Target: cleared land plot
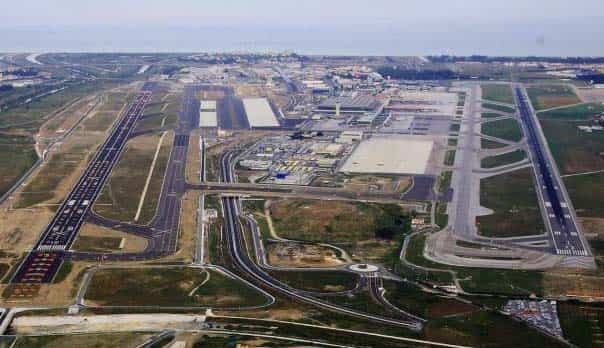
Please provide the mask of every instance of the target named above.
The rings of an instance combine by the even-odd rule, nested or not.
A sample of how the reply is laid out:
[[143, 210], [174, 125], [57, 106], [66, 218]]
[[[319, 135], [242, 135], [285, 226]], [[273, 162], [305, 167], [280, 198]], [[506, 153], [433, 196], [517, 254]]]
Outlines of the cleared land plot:
[[242, 100], [246, 115], [247, 115], [247, 119], [251, 127], [279, 127], [279, 123], [267, 99], [265, 98], [244, 98]]
[[253, 306], [265, 304], [267, 300], [262, 294], [238, 280], [233, 279], [213, 270], [184, 267], [161, 267], [149, 268], [112, 269], [104, 269], [97, 272], [93, 277], [85, 295], [86, 300], [97, 305], [110, 306], [189, 306], [218, 308], [223, 307]]
[[542, 234], [545, 230], [533, 182], [531, 168], [525, 168], [513, 172], [481, 180], [480, 193], [480, 201], [481, 205], [494, 210], [494, 214], [478, 217], [477, 221], [480, 234], [489, 237], [509, 237]]
[[346, 161], [341, 169], [342, 172], [361, 173], [380, 173], [403, 174], [424, 174], [433, 148], [433, 142], [429, 141], [410, 138], [394, 137], [376, 137], [363, 141], [357, 146], [352, 154]]
[[539, 86], [533, 86], [526, 89], [534, 109], [539, 110], [573, 104], [580, 103], [581, 101], [576, 95], [571, 87], [566, 85], [543, 85]]
[[[127, 142], [126, 147], [94, 206], [94, 210], [102, 216], [119, 221], [130, 221], [134, 219], [145, 184], [156, 150], [158, 142], [161, 136], [157, 134], [151, 134], [138, 137]], [[174, 134], [170, 133], [164, 138], [152, 175], [138, 223], [148, 223], [154, 215], [161, 190], [164, 174], [170, 154]]]
[[577, 122], [548, 119], [541, 119], [540, 122], [552, 153], [562, 174], [579, 173], [600, 170], [604, 169], [604, 156], [600, 155], [604, 152], [604, 132], [595, 132], [589, 133], [579, 130], [576, 126], [587, 124], [584, 122]]
[[47, 348], [61, 348], [70, 347], [77, 348], [92, 347], [96, 348], [133, 347], [137, 346], [145, 342], [153, 334], [145, 333], [104, 333], [100, 334], [78, 334], [60, 335], [38, 336], [19, 336], [12, 348], [28, 348], [32, 347]]
[[[268, 255], [269, 264], [280, 267], [332, 267], [342, 265], [345, 261], [338, 256], [341, 253], [329, 247], [315, 244], [298, 242], [265, 242], [265, 248]], [[269, 229], [266, 225], [266, 221], [257, 212], [256, 217], [261, 229]], [[263, 232], [266, 234], [269, 232]]]
[[482, 103], [482, 106], [484, 109], [488, 109], [502, 112], [507, 113], [513, 113], [515, 112], [515, 108], [496, 104], [488, 103]]
[[506, 140], [519, 142], [522, 138], [523, 134], [519, 124], [516, 120], [512, 118], [508, 119], [493, 121], [481, 124], [481, 130], [482, 134], [499, 138]]
[[487, 157], [481, 160], [481, 168], [492, 168], [513, 163], [518, 162], [526, 158], [526, 153], [522, 150], [518, 150], [500, 155]]
[[482, 98], [486, 100], [490, 100], [505, 103], [514, 104], [514, 99], [512, 93], [511, 86], [506, 84], [505, 85], [497, 84], [487, 84], [481, 85], [482, 93]]
[[353, 289], [356, 285], [360, 278], [357, 274], [343, 271], [277, 271], [273, 270], [269, 273], [281, 281], [297, 289], [315, 292], [339, 292]]

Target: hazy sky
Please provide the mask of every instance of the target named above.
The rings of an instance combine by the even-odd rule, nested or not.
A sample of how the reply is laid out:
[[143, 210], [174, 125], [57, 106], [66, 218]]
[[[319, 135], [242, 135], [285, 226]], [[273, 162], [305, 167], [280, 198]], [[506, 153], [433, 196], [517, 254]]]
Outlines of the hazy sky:
[[0, 51], [92, 50], [97, 51], [120, 50], [177, 51], [239, 49], [291, 49], [313, 53], [400, 54], [444, 53], [600, 55], [604, 55], [604, 0], [317, 0], [93, 0], [2, 0], [0, 7]]
[[6, 26], [17, 25], [66, 25], [121, 24], [128, 22], [134, 24], [183, 24], [183, 20], [190, 25], [203, 22], [214, 24], [220, 24], [229, 19], [235, 19], [248, 23], [264, 23], [269, 20], [275, 24], [292, 24], [319, 23], [326, 19], [342, 23], [350, 21], [369, 23], [388, 21], [414, 21], [424, 18], [471, 19], [476, 18], [502, 20], [525, 18], [583, 17], [604, 13], [604, 1], [600, 0], [390, 0], [226, 0], [216, 1], [194, 0], [106, 0], [98, 1], [70, 0], [4, 0], [4, 5], [0, 5], [0, 25]]

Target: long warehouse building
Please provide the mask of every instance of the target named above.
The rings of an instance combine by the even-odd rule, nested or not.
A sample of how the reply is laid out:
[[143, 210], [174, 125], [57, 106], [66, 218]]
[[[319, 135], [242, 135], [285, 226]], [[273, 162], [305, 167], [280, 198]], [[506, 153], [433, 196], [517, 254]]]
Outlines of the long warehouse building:
[[242, 100], [249, 124], [251, 128], [262, 128], [279, 127], [280, 124], [269, 102], [266, 98], [245, 98]]

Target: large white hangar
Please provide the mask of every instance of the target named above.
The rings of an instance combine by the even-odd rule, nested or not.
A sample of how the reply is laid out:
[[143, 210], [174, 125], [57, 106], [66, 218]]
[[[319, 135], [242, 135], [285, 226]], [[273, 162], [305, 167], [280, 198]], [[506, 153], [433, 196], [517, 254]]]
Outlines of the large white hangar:
[[277, 118], [270, 105], [268, 100], [265, 98], [245, 98], [242, 99], [245, 111], [250, 127], [255, 128], [262, 128], [279, 127], [280, 125]]
[[414, 137], [388, 136], [374, 136], [372, 138], [362, 141], [348, 158], [340, 169], [341, 172], [351, 173], [374, 174], [425, 174], [433, 148], [433, 141]]
[[199, 122], [199, 126], [203, 128], [210, 128], [217, 127], [218, 123], [217, 118], [217, 113], [216, 109], [217, 105], [216, 101], [212, 100], [201, 100], [200, 103]]

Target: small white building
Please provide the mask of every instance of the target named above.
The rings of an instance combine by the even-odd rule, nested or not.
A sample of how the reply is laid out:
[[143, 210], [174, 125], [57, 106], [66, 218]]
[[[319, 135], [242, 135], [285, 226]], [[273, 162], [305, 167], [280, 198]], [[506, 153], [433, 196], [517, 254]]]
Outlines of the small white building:
[[363, 136], [363, 132], [361, 131], [342, 131], [336, 141], [337, 143], [341, 143], [350, 144], [355, 142], [359, 142], [362, 140]]

